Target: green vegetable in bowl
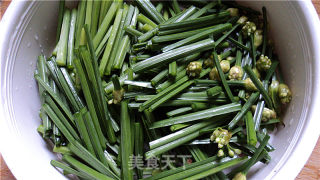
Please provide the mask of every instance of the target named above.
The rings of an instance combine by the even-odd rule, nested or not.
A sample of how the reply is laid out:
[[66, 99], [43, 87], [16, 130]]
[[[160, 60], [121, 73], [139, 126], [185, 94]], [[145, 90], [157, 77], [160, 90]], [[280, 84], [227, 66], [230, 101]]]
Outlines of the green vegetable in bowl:
[[[269, 152], [275, 150], [268, 142], [269, 136], [266, 128], [272, 129], [280, 122], [282, 105], [291, 102], [292, 92], [283, 80], [273, 47], [269, 42], [266, 8], [262, 8], [263, 26], [258, 25], [257, 19], [259, 15], [255, 11], [232, 3], [217, 1], [210, 2], [200, 1], [173, 1], [169, 3], [143, 0], [129, 1], [93, 1], [81, 0], [77, 8], [69, 9], [65, 7], [64, 1], [60, 1], [58, 22], [56, 47], [49, 58], [40, 55], [37, 62], [37, 68], [34, 75], [39, 87], [39, 96], [42, 106], [39, 114], [42, 121], [37, 130], [46, 141], [52, 141], [54, 152], [62, 154], [62, 161], [51, 160], [51, 164], [55, 167], [63, 170], [65, 174], [72, 174], [82, 179], [231, 179], [239, 180], [245, 179], [250, 168], [259, 161], [267, 164], [271, 159]], [[231, 167], [232, 171], [222, 171]]]

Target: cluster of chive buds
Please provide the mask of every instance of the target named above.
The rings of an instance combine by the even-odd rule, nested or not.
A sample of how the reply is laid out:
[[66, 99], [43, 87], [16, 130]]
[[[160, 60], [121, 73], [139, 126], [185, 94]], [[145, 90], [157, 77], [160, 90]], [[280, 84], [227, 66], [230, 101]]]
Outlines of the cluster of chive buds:
[[257, 60], [257, 64], [256, 64], [259, 71], [266, 71], [270, 68], [272, 63], [270, 59], [269, 60], [268, 56], [261, 55], [258, 61]]
[[193, 61], [195, 62], [190, 62], [187, 67], [186, 69], [187, 71], [188, 76], [191, 77], [196, 78], [194, 77], [199, 77], [200, 74], [202, 70], [202, 63], [197, 61]]
[[[225, 155], [224, 150], [225, 149], [227, 150], [228, 154], [230, 157], [234, 157], [235, 154], [241, 154], [241, 150], [237, 149], [234, 148], [229, 145], [230, 140], [232, 136], [231, 132], [228, 131], [228, 130], [220, 128], [216, 128], [212, 134], [210, 138], [210, 140], [218, 144], [219, 151], [218, 151], [217, 155], [218, 157], [222, 157]], [[225, 147], [227, 148], [224, 148]]]

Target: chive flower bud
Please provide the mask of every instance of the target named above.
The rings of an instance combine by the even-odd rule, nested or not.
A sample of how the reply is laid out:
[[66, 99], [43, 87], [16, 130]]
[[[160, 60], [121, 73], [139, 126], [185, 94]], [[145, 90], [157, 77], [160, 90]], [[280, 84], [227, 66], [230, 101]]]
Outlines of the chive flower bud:
[[214, 63], [212, 59], [208, 58], [205, 60], [204, 59], [203, 66], [205, 68], [211, 67], [210, 68], [214, 67]]
[[252, 21], [247, 21], [242, 28], [242, 32], [244, 35], [245, 36], [249, 36], [256, 31], [256, 27], [255, 23], [251, 22]]
[[229, 149], [228, 152], [228, 154], [231, 158], [234, 157], [235, 154], [233, 150]]
[[244, 173], [240, 172], [236, 174], [232, 179], [233, 180], [246, 180], [246, 175]]
[[236, 8], [228, 8], [227, 10], [230, 14], [230, 16], [234, 17], [235, 16], [239, 16], [239, 10]]
[[187, 67], [186, 69], [187, 71], [187, 75], [188, 73], [189, 77], [194, 77], [192, 78], [199, 77], [200, 74], [202, 70], [202, 66], [201, 62], [195, 61], [194, 62], [190, 62]]
[[281, 83], [279, 86], [279, 97], [282, 104], [286, 104], [290, 102], [292, 98], [292, 94], [290, 89], [289, 88], [286, 84]]
[[228, 76], [230, 80], [241, 80], [243, 76], [244, 73], [242, 67], [237, 65], [234, 66], [230, 69], [229, 74]]
[[270, 68], [272, 63], [270, 59], [269, 60], [268, 56], [261, 55], [258, 61], [257, 62], [257, 67], [259, 71], [266, 71]]
[[114, 75], [113, 74], [112, 78], [111, 78], [114, 85], [114, 89], [112, 93], [113, 97], [112, 103], [113, 102], [115, 104], [116, 104], [120, 103], [124, 96], [124, 90], [121, 86], [119, 81], [118, 76]]
[[230, 69], [230, 61], [226, 60], [222, 60], [220, 63], [221, 68], [223, 72], [223, 73], [227, 73]]
[[215, 142], [216, 143], [217, 143], [219, 148], [222, 148], [223, 146], [228, 144], [232, 136], [232, 135], [228, 130], [220, 128], [217, 128], [212, 134], [210, 138], [210, 140]]
[[231, 61], [235, 58], [231, 56], [228, 56], [226, 59], [226, 60]]
[[[277, 116], [275, 111], [268, 108], [264, 108], [262, 113], [262, 117], [261, 120], [265, 122], [271, 119], [275, 119]], [[255, 112], [256, 108], [256, 105], [253, 105], [252, 107], [252, 111]]]
[[258, 90], [250, 78], [247, 78], [244, 80], [245, 84], [245, 89], [249, 91], [257, 91]]
[[216, 68], [214, 68], [210, 71], [209, 75], [209, 79], [212, 80], [216, 80], [220, 81], [221, 80], [218, 72]]
[[124, 89], [119, 89], [121, 90], [114, 90], [112, 94], [113, 94], [113, 103], [116, 104], [120, 103], [124, 96]]
[[260, 46], [263, 42], [263, 31], [261, 30], [256, 30], [254, 34], [254, 45], [256, 48]]
[[217, 154], [218, 157], [223, 157], [224, 155], [224, 153], [222, 149], [220, 149]]
[[239, 149], [234, 149], [234, 152], [238, 155], [239, 155], [243, 152]]
[[278, 114], [280, 114], [281, 110], [280, 105], [280, 99], [278, 93], [279, 95], [279, 87], [280, 83], [276, 80], [272, 80], [272, 81], [269, 87], [269, 95], [271, 98], [275, 109]]
[[238, 19], [237, 23], [243, 25], [248, 21], [248, 18], [246, 16], [242, 16]]

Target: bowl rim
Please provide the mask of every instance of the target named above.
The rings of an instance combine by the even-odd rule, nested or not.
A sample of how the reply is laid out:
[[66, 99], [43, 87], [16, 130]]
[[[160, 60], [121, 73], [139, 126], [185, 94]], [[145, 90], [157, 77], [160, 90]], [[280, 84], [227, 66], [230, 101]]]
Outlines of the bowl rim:
[[[309, 114], [306, 119], [301, 135], [297, 141], [293, 150], [289, 156], [285, 160], [285, 162], [279, 170], [270, 178], [275, 179], [294, 179], [301, 170], [309, 158], [313, 150], [320, 135], [319, 127], [320, 123], [317, 118], [320, 114], [316, 108], [320, 106], [320, 85], [320, 75], [318, 71], [314, 71], [313, 87], [312, 91], [313, 95], [309, 111]], [[3, 17], [0, 23], [0, 58], [5, 57], [6, 49], [6, 45], [10, 38], [11, 30], [14, 20], [18, 19], [20, 14], [15, 12], [21, 12], [26, 5], [31, 2], [25, 1], [19, 1], [14, 0], [10, 4]], [[11, 134], [5, 129], [6, 125], [4, 118], [0, 118], [0, 151], [9, 168], [14, 176], [18, 179], [22, 179], [26, 177], [20, 166], [16, 164], [16, 159], [12, 156], [10, 143], [6, 141], [4, 137], [9, 134], [15, 136]], [[303, 11], [306, 18], [308, 18], [307, 24], [310, 32], [312, 41], [310, 43], [314, 49], [320, 49], [320, 34], [316, 32], [320, 32], [320, 23], [318, 15], [311, 1], [301, 1], [297, 2], [300, 7], [307, 10]], [[320, 69], [320, 51], [314, 50], [313, 59], [315, 59], [314, 66], [314, 70]], [[5, 116], [6, 112], [3, 107], [4, 103], [2, 98], [0, 98], [0, 112], [1, 116]], [[2, 65], [6, 58], [0, 59], [0, 67], [2, 70]], [[3, 95], [3, 90], [1, 86], [0, 90], [0, 94]], [[1, 73], [0, 74], [0, 80], [2, 80]], [[3, 82], [0, 82], [2, 86]]]

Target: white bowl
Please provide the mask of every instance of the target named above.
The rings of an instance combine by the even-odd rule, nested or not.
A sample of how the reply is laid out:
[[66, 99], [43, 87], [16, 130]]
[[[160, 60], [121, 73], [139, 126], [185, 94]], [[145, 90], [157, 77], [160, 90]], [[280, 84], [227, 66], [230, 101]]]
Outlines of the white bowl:
[[[38, 115], [40, 105], [36, 83], [33, 77], [37, 57], [41, 52], [48, 56], [54, 46], [58, 6], [58, 2], [40, 1], [13, 1], [10, 5], [2, 20], [0, 30], [0, 55], [1, 61], [0, 80], [1, 86], [0, 111], [1, 121], [0, 128], [1, 136], [1, 152], [9, 167], [17, 179], [62, 179], [66, 178], [50, 165], [50, 160], [58, 158], [51, 151], [47, 144], [37, 132], [36, 129], [40, 122]], [[320, 133], [320, 122], [318, 118], [320, 114], [315, 108], [320, 106], [319, 86], [320, 56], [319, 20], [311, 1], [275, 1], [271, 2], [259, 1], [243, 3], [260, 10], [263, 5], [267, 7], [269, 21], [272, 27], [271, 31], [281, 63], [285, 79], [293, 91], [293, 98], [283, 119], [286, 127], [279, 130], [271, 140], [277, 150], [271, 153], [272, 159], [269, 165], [258, 166], [251, 175], [251, 179], [293, 179], [299, 172], [307, 160], [313, 149]]]

